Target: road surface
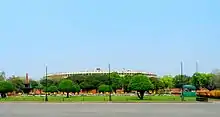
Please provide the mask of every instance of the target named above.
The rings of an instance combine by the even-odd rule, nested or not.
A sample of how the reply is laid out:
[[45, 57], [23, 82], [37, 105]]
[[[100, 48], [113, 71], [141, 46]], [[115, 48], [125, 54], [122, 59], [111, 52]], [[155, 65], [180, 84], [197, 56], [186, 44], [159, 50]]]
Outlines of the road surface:
[[0, 103], [0, 117], [218, 117], [220, 114], [220, 104], [218, 103], [212, 104], [214, 103], [199, 103], [191, 104], [193, 103], [188, 104], [184, 103], [185, 104], [178, 103], [180, 104], [155, 104], [151, 103], [145, 104], [97, 104], [75, 104], [71, 103], [69, 104], [47, 103], [49, 104], [43, 103]]

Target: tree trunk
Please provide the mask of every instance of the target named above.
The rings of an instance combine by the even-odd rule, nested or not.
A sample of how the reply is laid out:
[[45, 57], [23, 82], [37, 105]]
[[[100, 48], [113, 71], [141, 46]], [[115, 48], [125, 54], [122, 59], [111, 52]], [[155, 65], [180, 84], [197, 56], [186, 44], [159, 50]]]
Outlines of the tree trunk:
[[156, 94], [158, 94], [159, 89], [157, 89], [159, 88], [155, 89]]
[[69, 98], [69, 92], [67, 92], [67, 98]]
[[124, 88], [123, 92], [126, 93], [126, 90]]
[[124, 93], [129, 93], [131, 91], [127, 88], [129, 87], [125, 87], [124, 89]]
[[143, 100], [145, 91], [138, 91], [137, 94], [140, 100]]
[[42, 92], [41, 88], [39, 91], [40, 91], [40, 97], [42, 93]]
[[1, 97], [4, 98], [6, 98], [6, 94], [5, 93], [1, 93]]

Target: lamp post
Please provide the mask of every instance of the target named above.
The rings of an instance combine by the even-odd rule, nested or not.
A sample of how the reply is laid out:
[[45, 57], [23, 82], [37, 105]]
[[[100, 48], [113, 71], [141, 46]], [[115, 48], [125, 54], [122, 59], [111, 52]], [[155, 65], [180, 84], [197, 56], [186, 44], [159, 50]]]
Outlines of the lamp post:
[[109, 86], [110, 90], [109, 97], [109, 101], [112, 101], [111, 95], [112, 89], [112, 83], [111, 78], [110, 74], [111, 76], [110, 64], [108, 65], [109, 73]]
[[[181, 60], [180, 67], [180, 73], [181, 71], [180, 75], [182, 81], [183, 78], [183, 62]], [[181, 100], [184, 101], [184, 97], [183, 92], [184, 92], [183, 85], [183, 83], [181, 88], [182, 88]]]
[[47, 65], [46, 67], [46, 71], [45, 75], [46, 73], [45, 79], [46, 77], [46, 91], [45, 102], [49, 101], [48, 100], [48, 96], [47, 92], [48, 94], [47, 88], [48, 90], [48, 85], [47, 72]]

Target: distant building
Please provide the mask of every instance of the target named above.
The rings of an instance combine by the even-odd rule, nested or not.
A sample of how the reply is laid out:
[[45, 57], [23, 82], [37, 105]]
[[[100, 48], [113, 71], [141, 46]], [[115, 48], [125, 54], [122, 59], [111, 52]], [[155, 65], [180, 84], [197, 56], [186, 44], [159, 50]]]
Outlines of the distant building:
[[[66, 78], [70, 76], [76, 74], [81, 75], [85, 75], [100, 74], [106, 74], [110, 73], [107, 71], [103, 71], [99, 68], [94, 69], [96, 70], [90, 71], [74, 72], [63, 72], [51, 74], [46, 75], [49, 77], [47, 78]], [[121, 76], [127, 75], [131, 74], [129, 75], [136, 74], [140, 74], [138, 73], [144, 74], [149, 77], [157, 77], [157, 75], [152, 73], [147, 72], [143, 72], [130, 70], [125, 70], [125, 69], [121, 71], [110, 71], [112, 72], [116, 72]]]

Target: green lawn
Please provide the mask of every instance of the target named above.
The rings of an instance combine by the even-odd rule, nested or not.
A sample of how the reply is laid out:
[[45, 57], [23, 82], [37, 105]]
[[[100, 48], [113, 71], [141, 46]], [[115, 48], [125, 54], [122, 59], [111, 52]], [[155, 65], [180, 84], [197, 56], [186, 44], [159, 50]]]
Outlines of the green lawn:
[[[179, 96], [145, 96], [144, 100], [140, 100], [135, 96], [112, 96], [112, 102], [138, 102], [136, 103], [141, 102], [181, 102], [181, 100]], [[48, 98], [49, 102], [107, 102], [109, 101], [109, 97], [107, 96], [73, 96], [69, 98], [67, 98], [59, 96], [49, 96]], [[8, 97], [4, 99], [1, 98], [0, 101], [3, 102], [44, 102], [45, 97], [35, 96], [20, 96], [18, 97]], [[186, 99], [185, 97], [185, 102], [196, 102], [195, 97], [187, 97]]]

